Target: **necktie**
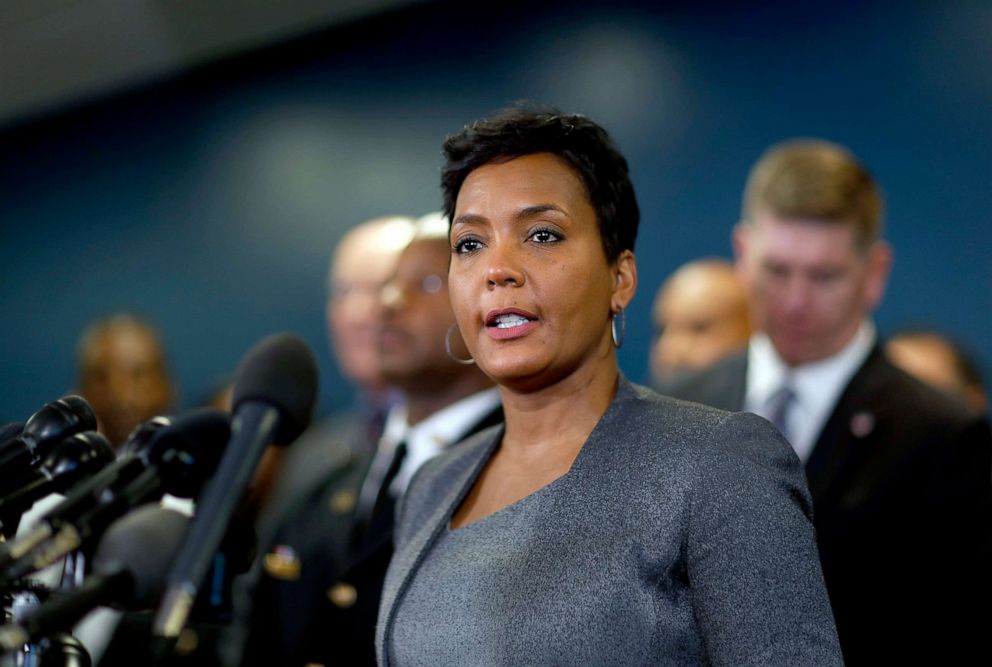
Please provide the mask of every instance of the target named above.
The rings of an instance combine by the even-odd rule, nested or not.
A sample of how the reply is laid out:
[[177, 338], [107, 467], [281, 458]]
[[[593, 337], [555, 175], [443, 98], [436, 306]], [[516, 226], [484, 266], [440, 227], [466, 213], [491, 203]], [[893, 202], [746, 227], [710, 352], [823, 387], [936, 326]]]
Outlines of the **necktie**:
[[773, 394], [767, 403], [766, 413], [770, 422], [791, 442], [788, 426], [788, 415], [796, 397], [795, 393], [789, 385], [785, 384]]
[[407, 453], [407, 446], [405, 442], [401, 442], [397, 446], [394, 451], [392, 460], [384, 475], [377, 494], [373, 510], [373, 517], [378, 514], [383, 503], [388, 502], [392, 505], [392, 496], [390, 492], [390, 488], [402, 465]]
[[384, 520], [391, 524], [395, 500], [390, 496], [389, 488], [402, 466], [407, 450], [406, 442], [400, 442], [393, 450], [391, 455], [377, 455], [367, 473], [360, 495], [355, 520], [355, 529], [362, 533], [369, 533]]

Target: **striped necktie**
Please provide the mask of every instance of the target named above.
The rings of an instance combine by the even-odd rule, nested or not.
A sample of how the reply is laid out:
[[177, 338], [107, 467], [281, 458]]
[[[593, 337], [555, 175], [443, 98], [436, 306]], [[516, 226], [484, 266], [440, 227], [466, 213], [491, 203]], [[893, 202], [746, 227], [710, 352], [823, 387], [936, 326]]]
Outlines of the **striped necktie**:
[[791, 441], [788, 425], [788, 420], [789, 412], [793, 405], [796, 399], [796, 394], [789, 384], [783, 384], [769, 399], [766, 404], [766, 413], [770, 422], [778, 429], [787, 440]]

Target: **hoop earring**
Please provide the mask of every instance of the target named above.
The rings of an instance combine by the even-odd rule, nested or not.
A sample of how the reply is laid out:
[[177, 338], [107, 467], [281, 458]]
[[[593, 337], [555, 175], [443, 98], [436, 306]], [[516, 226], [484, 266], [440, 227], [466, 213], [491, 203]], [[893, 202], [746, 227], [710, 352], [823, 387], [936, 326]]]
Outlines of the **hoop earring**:
[[466, 359], [457, 358], [452, 351], [451, 342], [450, 340], [452, 332], [458, 329], [458, 323], [453, 323], [449, 328], [445, 336], [445, 350], [450, 359], [462, 365], [471, 365], [475, 363], [474, 359], [470, 357]]
[[[622, 346], [625, 336], [625, 317], [623, 309], [619, 308], [611, 317], [611, 333], [614, 346], [618, 349]], [[620, 316], [620, 330], [618, 335], [617, 328], [617, 317]]]

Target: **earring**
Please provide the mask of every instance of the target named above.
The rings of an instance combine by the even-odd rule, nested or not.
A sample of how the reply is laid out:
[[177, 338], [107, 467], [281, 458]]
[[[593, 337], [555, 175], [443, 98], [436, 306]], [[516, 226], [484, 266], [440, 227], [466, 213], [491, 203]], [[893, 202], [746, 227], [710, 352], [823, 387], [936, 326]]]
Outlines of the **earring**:
[[474, 359], [470, 357], [466, 359], [457, 358], [452, 351], [451, 342], [451, 336], [453, 332], [458, 329], [458, 324], [454, 322], [445, 335], [445, 349], [448, 356], [454, 361], [463, 365], [471, 365], [475, 363]]
[[[625, 335], [625, 317], [623, 309], [619, 308], [611, 317], [611, 330], [612, 338], [615, 348], [619, 349], [623, 343]], [[618, 315], [620, 319], [620, 330], [618, 335], [617, 328], [617, 319]]]

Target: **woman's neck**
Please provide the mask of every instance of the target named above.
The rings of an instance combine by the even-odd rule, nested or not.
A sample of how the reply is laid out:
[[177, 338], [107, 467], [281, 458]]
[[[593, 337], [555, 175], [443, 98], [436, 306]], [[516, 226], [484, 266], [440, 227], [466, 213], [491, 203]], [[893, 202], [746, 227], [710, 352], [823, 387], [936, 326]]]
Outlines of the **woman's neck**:
[[578, 451], [614, 399], [618, 384], [619, 372], [614, 355], [594, 368], [580, 370], [554, 384], [534, 392], [517, 392], [507, 387], [500, 387], [504, 408], [506, 427], [502, 447], [505, 452], [527, 457], [547, 456], [557, 449]]

